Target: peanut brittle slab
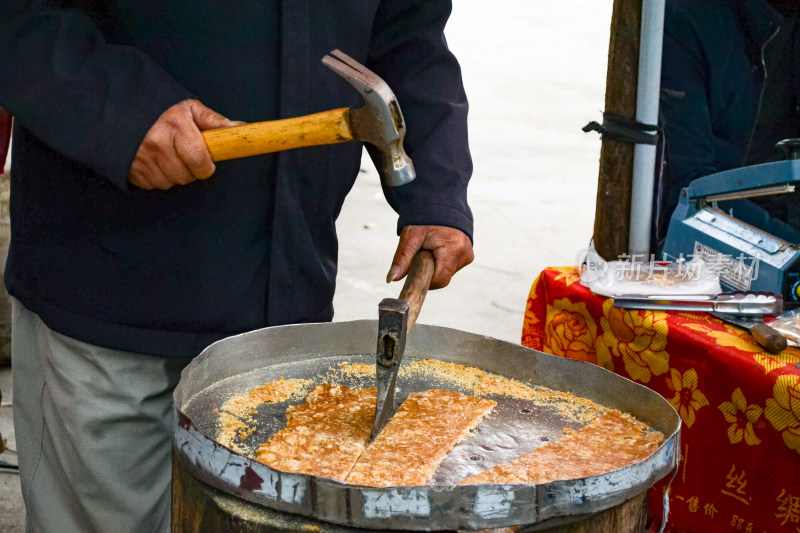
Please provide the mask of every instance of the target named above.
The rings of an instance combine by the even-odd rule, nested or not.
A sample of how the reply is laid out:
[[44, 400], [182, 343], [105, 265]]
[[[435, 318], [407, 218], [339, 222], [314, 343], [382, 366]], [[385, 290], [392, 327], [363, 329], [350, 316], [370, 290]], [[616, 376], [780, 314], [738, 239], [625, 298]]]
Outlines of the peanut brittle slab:
[[484, 471], [463, 480], [461, 484], [525, 483], [538, 484], [559, 480], [575, 479], [598, 475], [628, 466], [648, 457], [654, 453], [663, 439], [663, 434], [656, 432], [648, 432], [648, 427], [630, 415], [617, 410], [610, 410], [579, 430], [566, 428], [564, 437], [544, 445], [515, 460]]
[[420, 486], [429, 483], [436, 469], [450, 450], [486, 417], [495, 406], [496, 402], [446, 390], [434, 389], [410, 394], [374, 441], [359, 459], [347, 479], [348, 483], [377, 487], [398, 486]]
[[287, 425], [266, 442], [260, 445], [256, 452], [256, 460], [278, 470], [344, 480], [364, 450], [370, 438], [375, 414], [376, 388], [359, 389], [333, 384], [323, 384], [313, 389], [303, 404], [287, 408]]

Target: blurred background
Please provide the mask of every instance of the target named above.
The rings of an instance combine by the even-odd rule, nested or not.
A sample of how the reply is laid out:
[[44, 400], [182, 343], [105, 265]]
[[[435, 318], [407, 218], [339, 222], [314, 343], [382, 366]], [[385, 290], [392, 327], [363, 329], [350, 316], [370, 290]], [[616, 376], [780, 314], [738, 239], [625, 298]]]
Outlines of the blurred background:
[[[419, 319], [421, 323], [441, 325], [519, 343], [528, 290], [543, 267], [573, 265], [580, 250], [589, 244], [593, 226], [600, 146], [598, 134], [585, 134], [580, 129], [591, 120], [600, 120], [603, 109], [612, 2], [540, 0], [505, 0], [489, 9], [487, 3], [479, 0], [457, 0], [446, 33], [448, 43], [460, 62], [470, 107], [470, 143], [475, 167], [469, 195], [475, 219], [475, 262], [456, 275], [449, 287], [429, 293]], [[397, 297], [402, 283], [384, 283], [396, 245], [396, 216], [383, 199], [377, 176], [369, 159], [365, 159], [362, 172], [339, 220], [340, 246], [340, 269], [335, 303], [337, 321], [377, 317], [377, 304], [383, 297]]]

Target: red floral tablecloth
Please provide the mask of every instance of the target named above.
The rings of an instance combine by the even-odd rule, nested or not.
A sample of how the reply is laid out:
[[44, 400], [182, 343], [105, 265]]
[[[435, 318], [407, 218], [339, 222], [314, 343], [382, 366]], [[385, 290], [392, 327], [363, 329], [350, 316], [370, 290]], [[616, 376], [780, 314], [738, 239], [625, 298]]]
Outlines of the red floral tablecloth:
[[[800, 532], [800, 350], [791, 347], [776, 356], [763, 351], [748, 333], [702, 313], [625, 310], [613, 308], [612, 300], [595, 295], [580, 283], [577, 268], [546, 268], [534, 282], [529, 295], [522, 336], [523, 345], [551, 354], [591, 362], [646, 386], [667, 398], [682, 418], [681, 461], [669, 492], [670, 508], [667, 531], [769, 533], [783, 531]], [[651, 488], [650, 500], [652, 513], [660, 518], [665, 481]]]

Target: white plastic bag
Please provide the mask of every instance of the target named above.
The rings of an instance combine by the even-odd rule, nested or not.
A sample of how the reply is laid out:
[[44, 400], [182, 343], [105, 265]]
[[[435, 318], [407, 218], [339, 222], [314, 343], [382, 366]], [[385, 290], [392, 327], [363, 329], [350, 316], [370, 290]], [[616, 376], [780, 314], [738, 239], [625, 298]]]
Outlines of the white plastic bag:
[[595, 251], [587, 251], [580, 265], [581, 283], [598, 295], [609, 296], [626, 294], [631, 295], [716, 295], [722, 292], [718, 276], [710, 271], [702, 260], [697, 259], [686, 262], [658, 262], [604, 261]]

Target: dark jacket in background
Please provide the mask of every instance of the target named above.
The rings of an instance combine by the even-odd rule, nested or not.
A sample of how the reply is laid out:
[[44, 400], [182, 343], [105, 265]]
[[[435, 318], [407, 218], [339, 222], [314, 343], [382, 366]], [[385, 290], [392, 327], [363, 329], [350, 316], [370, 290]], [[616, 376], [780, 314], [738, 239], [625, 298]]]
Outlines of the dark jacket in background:
[[239, 0], [234, 2], [187, 0], [160, 2], [129, 0], [69, 2], [5, 0], [0, 4], [0, 104], [15, 116], [12, 174], [12, 238], [5, 278], [8, 290], [56, 331], [104, 347], [169, 356], [191, 356], [221, 337], [268, 325], [331, 320], [337, 256], [335, 221], [360, 167], [361, 146], [356, 143], [309, 148], [219, 163], [213, 178], [164, 191], [141, 191], [127, 184], [128, 169], [147, 130], [168, 107], [191, 97], [232, 119], [250, 122], [292, 117], [361, 103], [356, 91], [319, 61], [337, 47], [380, 74], [398, 96], [408, 127], [405, 145], [419, 176], [408, 186], [384, 192], [399, 216], [398, 228], [412, 223], [454, 226], [472, 235], [472, 220], [465, 193], [471, 169], [466, 132], [467, 106], [457, 62], [447, 48], [442, 32], [452, 6], [447, 1], [309, 0]]
[[[747, 160], [766, 75], [762, 57], [778, 27], [778, 15], [765, 0], [666, 0], [661, 86], [661, 112], [666, 142], [666, 166], [659, 182], [655, 200], [655, 238], [657, 242], [665, 236], [669, 219], [677, 204], [680, 190], [694, 179], [713, 173], [743, 166]], [[800, 71], [800, 40], [791, 44], [794, 48], [795, 73]], [[795, 80], [795, 94], [800, 96], [800, 84]]]

